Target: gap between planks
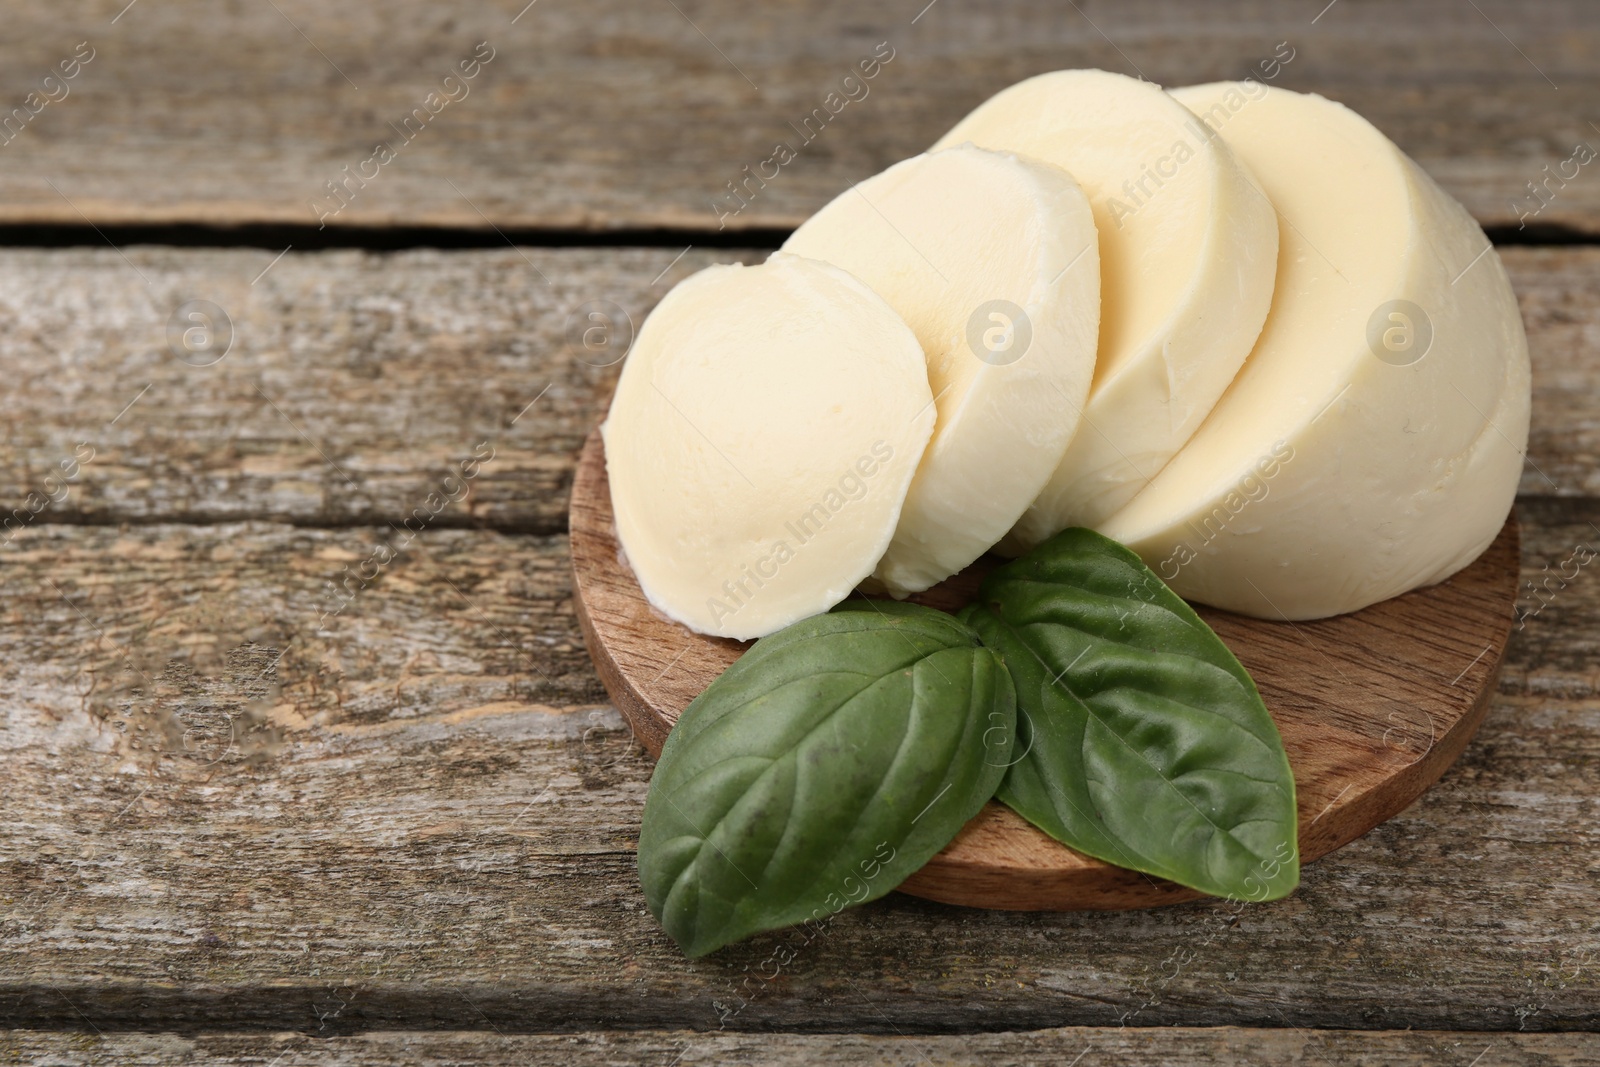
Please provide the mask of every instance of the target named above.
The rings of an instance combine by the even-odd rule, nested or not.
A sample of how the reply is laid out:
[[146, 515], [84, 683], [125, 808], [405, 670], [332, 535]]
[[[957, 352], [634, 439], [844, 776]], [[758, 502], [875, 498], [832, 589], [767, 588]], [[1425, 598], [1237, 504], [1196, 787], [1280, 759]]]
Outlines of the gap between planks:
[[[68, 249], [152, 245], [176, 248], [292, 250], [300, 252], [340, 249], [386, 252], [427, 248], [445, 250], [499, 249], [508, 245], [544, 248], [679, 248], [686, 244], [705, 249], [778, 249], [793, 231], [792, 227], [765, 225], [740, 226], [737, 222], [723, 229], [682, 226], [606, 228], [338, 225], [331, 226], [249, 223], [230, 225], [202, 223], [77, 225], [45, 223], [0, 224], [0, 248]], [[1492, 225], [1483, 229], [1494, 247], [1600, 247], [1600, 232], [1566, 224], [1535, 224], [1526, 228]]]

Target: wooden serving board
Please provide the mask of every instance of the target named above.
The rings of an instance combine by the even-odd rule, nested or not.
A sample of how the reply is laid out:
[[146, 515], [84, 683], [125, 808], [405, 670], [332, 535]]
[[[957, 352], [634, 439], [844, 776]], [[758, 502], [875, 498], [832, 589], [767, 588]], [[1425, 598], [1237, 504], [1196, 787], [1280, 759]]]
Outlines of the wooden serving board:
[[[1302, 861], [1312, 861], [1348, 843], [1408, 806], [1454, 763], [1483, 719], [1509, 636], [1518, 584], [1519, 532], [1514, 515], [1481, 558], [1449, 580], [1344, 616], [1313, 622], [1265, 622], [1197, 605], [1197, 610], [1252, 674], [1285, 743], [1296, 779]], [[577, 465], [569, 511], [576, 611], [592, 658], [606, 689], [644, 747], [657, 756], [679, 713], [748, 648], [750, 643], [698, 635], [652, 609], [619, 552], [600, 435], [589, 435]], [[991, 802], [931, 861], [898, 888], [909, 894], [953, 904], [1012, 910], [1126, 909], [1180, 902], [1203, 894], [1084, 856], [1055, 841], [997, 802]], [[914, 600], [951, 611], [970, 601], [983, 574], [999, 561], [986, 558]]]

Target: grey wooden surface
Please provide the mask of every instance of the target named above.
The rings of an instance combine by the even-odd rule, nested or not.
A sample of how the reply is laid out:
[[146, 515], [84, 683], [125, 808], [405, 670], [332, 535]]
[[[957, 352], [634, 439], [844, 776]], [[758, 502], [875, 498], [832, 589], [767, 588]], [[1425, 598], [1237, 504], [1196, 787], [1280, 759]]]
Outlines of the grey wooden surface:
[[1600, 1039], [1588, 1034], [1529, 1034], [1471, 1035], [1455, 1033], [1375, 1031], [1296, 1031], [1287, 1029], [1098, 1028], [967, 1035], [710, 1035], [689, 1031], [646, 1031], [534, 1036], [451, 1032], [380, 1033], [318, 1039], [299, 1034], [109, 1035], [18, 1032], [0, 1035], [0, 1057], [43, 1065], [74, 1064], [161, 1067], [177, 1064], [212, 1063], [241, 1067], [371, 1067], [420, 1064], [481, 1064], [495, 1067], [712, 1065], [849, 1063], [872, 1067], [1019, 1064], [1117, 1064], [1123, 1067], [1159, 1067], [1179, 1063], [1208, 1067], [1367, 1065], [1374, 1067], [1479, 1067], [1487, 1063], [1517, 1062], [1552, 1067], [1593, 1067], [1600, 1062]]
[[[1371, 118], [1487, 223], [1518, 225], [1514, 201], [1584, 140], [1600, 147], [1600, 19], [1584, 0], [1275, 0], [1098, 2], [905, 0], [869, 5], [843, 0], [754, 5], [733, 1], [497, 0], [445, 7], [413, 0], [382, 4], [276, 0], [269, 4], [88, 0], [74, 4], [12, 4], [0, 42], [0, 101], [21, 101], [84, 41], [95, 55], [0, 153], [0, 222], [100, 223], [319, 224], [314, 202], [385, 140], [399, 147], [330, 223], [358, 227], [717, 228], [718, 214], [708, 203], [787, 140], [799, 153], [727, 227], [792, 226], [846, 186], [925, 148], [988, 94], [1031, 74], [1073, 66], [1101, 67], [1175, 86], [1248, 74], [1286, 43], [1294, 56], [1274, 82], [1343, 100]], [[1600, 233], [1600, 181], [1585, 170], [1533, 220]], [[881, 42], [894, 51], [889, 65], [803, 145], [800, 125]], [[442, 82], [483, 41], [495, 55], [464, 88]], [[404, 137], [394, 129], [436, 90], [458, 95]]]
[[[715, 261], [764, 258], [767, 253], [684, 251], [669, 249], [518, 249], [381, 253], [340, 250], [308, 254], [150, 247], [10, 251], [0, 254], [0, 342], [7, 359], [0, 464], [7, 499], [23, 496], [82, 441], [95, 450], [67, 498], [51, 504], [49, 518], [76, 522], [221, 521], [256, 518], [316, 525], [379, 524], [406, 516], [482, 441], [496, 450], [466, 497], [434, 518], [435, 524], [478, 524], [543, 533], [564, 530], [573, 456], [602, 410], [629, 334], [674, 282]], [[223, 307], [232, 325], [232, 348], [216, 363], [199, 367], [174, 357], [166, 333], [175, 310], [195, 298]], [[620, 309], [614, 346], [591, 350], [571, 341], [570, 322], [586, 323], [579, 310], [600, 301]]]
[[[634, 839], [650, 769], [589, 672], [570, 611], [564, 538], [459, 530], [430, 531], [339, 614], [319, 621], [324, 580], [382, 532], [253, 525], [39, 526], [13, 544], [1, 628], [8, 713], [1, 739], [8, 771], [0, 1021], [33, 1027], [350, 1029], [436, 1027], [539, 1031], [649, 1027], [934, 1032], [1082, 1025], [1226, 1025], [1496, 1030], [1593, 1028], [1596, 1023], [1597, 742], [1592, 665], [1600, 595], [1582, 583], [1530, 620], [1512, 644], [1505, 680], [1478, 741], [1438, 786], [1404, 814], [1312, 867], [1294, 898], [1262, 907], [1200, 902], [1150, 912], [1047, 914], [972, 911], [895, 896], [840, 916], [821, 939], [769, 934], [701, 961], [687, 962], [644, 910], [634, 871]], [[1525, 507], [1526, 576], [1595, 534], [1565, 501]], [[787, 968], [771, 962], [778, 949], [799, 950]]]
[[[1600, 141], [1600, 10], [1578, 2], [1113, 4], [773, 5], [560, 3], [480, 6], [118, 3], [15, 6], [0, 37], [0, 98], [17, 99], [85, 39], [96, 56], [0, 153], [0, 495], [21, 513], [0, 543], [0, 1027], [0, 1063], [991, 1062], [1577, 1064], [1597, 1061], [1600, 954], [1600, 591], [1591, 568], [1554, 580], [1580, 545], [1600, 549], [1600, 365], [1600, 184], [1586, 168], [1520, 233], [1511, 199], [1581, 139]], [[711, 261], [761, 259], [774, 235], [854, 180], [924, 146], [986, 93], [1041, 69], [1092, 63], [1175, 84], [1243, 72], [1285, 39], [1297, 50], [1278, 83], [1346, 99], [1392, 135], [1505, 240], [1578, 239], [1569, 247], [1501, 247], [1527, 321], [1535, 368], [1534, 428], [1522, 488], [1524, 610], [1486, 726], [1461, 762], [1409, 811], [1309, 869], [1297, 896], [1265, 907], [1202, 903], [1131, 914], [1004, 914], [945, 907], [895, 895], [842, 916], [805, 946], [777, 933], [689, 963], [646, 914], [634, 871], [634, 840], [650, 769], [592, 674], [571, 610], [564, 509], [575, 453], [614, 381], [613, 351], [584, 352], [570, 340], [572, 313], [602, 300], [635, 326], [675, 281]], [[498, 49], [467, 98], [451, 104], [319, 235], [307, 198], [485, 38]], [[706, 201], [883, 39], [897, 55], [781, 176], [720, 232]], [[173, 355], [167, 329], [181, 303], [213, 300], [233, 324], [228, 354]], [[512, 229], [516, 248], [281, 251], [290, 242], [414, 240], [417, 226], [472, 244]], [[238, 236], [271, 248], [110, 247], [97, 232], [228, 244], [232, 226], [288, 226]], [[401, 551], [346, 602], [333, 589], [382, 542]], [[462, 501], [430, 508], [447, 476], [490, 449]], [[572, 247], [588, 229], [623, 230], [614, 247]]]
[[[266, 520], [318, 526], [381, 524], [408, 516], [483, 441], [496, 450], [466, 498], [443, 509], [431, 523], [549, 534], [563, 530], [574, 455], [604, 409], [626, 339], [674, 282], [715, 261], [760, 261], [766, 250], [692, 249], [664, 248], [538, 248], [377, 253], [348, 250], [288, 254], [236, 249], [12, 249], [0, 253], [0, 349], [6, 361], [0, 404], [0, 489], [19, 503], [83, 443], [94, 451], [65, 496], [41, 512], [39, 521], [85, 523]], [[1583, 498], [1600, 494], [1600, 413], [1595, 406], [1595, 337], [1600, 336], [1600, 250], [1515, 248], [1500, 251], [1519, 293], [1535, 366], [1533, 431], [1523, 494]], [[229, 313], [232, 348], [211, 366], [194, 366], [173, 356], [166, 331], [176, 309], [193, 298], [210, 300]], [[617, 325], [612, 347], [588, 350], [573, 341], [570, 325], [582, 308], [608, 302]]]

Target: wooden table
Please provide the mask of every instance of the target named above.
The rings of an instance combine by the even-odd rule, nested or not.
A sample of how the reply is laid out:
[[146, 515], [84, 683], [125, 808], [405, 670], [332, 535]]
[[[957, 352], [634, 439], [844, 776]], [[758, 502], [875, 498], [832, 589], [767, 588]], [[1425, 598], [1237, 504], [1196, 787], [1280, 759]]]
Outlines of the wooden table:
[[[1600, 135], [1600, 8], [1574, 0], [1284, 0], [1272, 3], [808, 2], [499, 0], [471, 5], [89, 0], [11, 5], [0, 41], [0, 107], [19, 106], [61, 62], [93, 53], [0, 148], [0, 475], [13, 517], [0, 552], [0, 1026], [0, 1062], [245, 1064], [882, 1062], [1600, 1064], [1600, 578], [1570, 562], [1600, 548], [1600, 170], [1588, 165], [1535, 214], [1527, 186]], [[760, 259], [797, 221], [850, 183], [923, 148], [981, 98], [1026, 75], [1058, 67], [1101, 66], [1176, 85], [1247, 73], [1286, 40], [1295, 53], [1276, 83], [1345, 100], [1397, 140], [1489, 227], [1520, 295], [1535, 364], [1534, 429], [1519, 504], [1527, 594], [1493, 710], [1462, 762], [1406, 813], [1311, 868], [1292, 899], [1244, 908], [1215, 901], [1121, 914], [1007, 914], [940, 906], [896, 895], [843, 915], [781, 968], [772, 961], [799, 936], [776, 933], [689, 963], [645, 911], [633, 848], [650, 770], [589, 667], [571, 607], [564, 511], [575, 455], [617, 373], [571, 344], [569, 319], [588, 302], [610, 301], [637, 324], [672, 283], [710, 262]], [[726, 187], [765, 160], [881, 41], [894, 52], [877, 77], [734, 214]], [[198, 298], [225, 309], [232, 335], [179, 360], [168, 337], [176, 308]], [[437, 503], [452, 470], [493, 450], [462, 501]], [[474, 53], [487, 58], [468, 82], [443, 80]], [[380, 139], [399, 146], [386, 164], [364, 165]], [[370, 562], [377, 544], [404, 545], [386, 566]]]

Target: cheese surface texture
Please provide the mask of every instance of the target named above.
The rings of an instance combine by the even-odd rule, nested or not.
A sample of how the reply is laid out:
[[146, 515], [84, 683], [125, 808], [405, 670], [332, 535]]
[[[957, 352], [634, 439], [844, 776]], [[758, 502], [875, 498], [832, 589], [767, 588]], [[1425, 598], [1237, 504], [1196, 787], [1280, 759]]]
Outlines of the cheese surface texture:
[[938, 142], [935, 149], [967, 143], [1037, 158], [1068, 170], [1088, 195], [1098, 230], [1102, 297], [1097, 369], [1077, 433], [1033, 506], [1021, 517], [1004, 548], [1021, 552], [1069, 525], [1095, 525], [1132, 499], [1183, 445], [1209, 412], [1251, 349], [1268, 310], [1274, 283], [1278, 236], [1275, 212], [1245, 167], [1182, 106], [1153, 84], [1101, 71], [1062, 71], [1031, 78], [999, 93], [966, 117]]
[[834, 606], [867, 577], [887, 547], [936, 418], [921, 348], [905, 322], [869, 287], [837, 267], [780, 252], [762, 266], [713, 266], [677, 285], [648, 316], [626, 360], [603, 432], [613, 506], [622, 550], [652, 605], [671, 618], [703, 633], [744, 639], [759, 637]]
[[786, 251], [833, 263], [864, 281], [904, 318], [921, 343], [938, 417], [933, 436], [912, 482], [897, 529], [875, 576], [896, 597], [925, 589], [966, 567], [1003, 537], [1045, 487], [1074, 434], [1093, 377], [1100, 316], [1100, 265], [1093, 214], [1085, 195], [1067, 173], [1054, 165], [964, 145], [906, 160], [844, 192], [799, 228], [784, 245]]
[[1530, 379], [1525, 336], [1507, 276], [1478, 225], [1398, 148], [1357, 114], [1322, 98], [1249, 84], [1222, 83], [1177, 90], [1173, 95], [1213, 127], [1252, 168], [1275, 205], [1283, 224], [1274, 304], [1255, 349], [1200, 431], [1134, 501], [1098, 528], [1133, 548], [1184, 597], [1263, 618], [1311, 619], [1350, 611], [1445, 578], [1476, 558], [1499, 532], [1517, 487], [1529, 425]]

